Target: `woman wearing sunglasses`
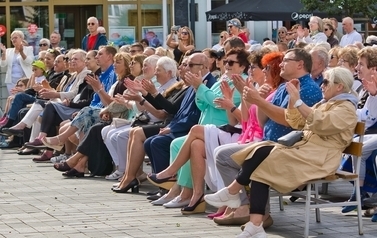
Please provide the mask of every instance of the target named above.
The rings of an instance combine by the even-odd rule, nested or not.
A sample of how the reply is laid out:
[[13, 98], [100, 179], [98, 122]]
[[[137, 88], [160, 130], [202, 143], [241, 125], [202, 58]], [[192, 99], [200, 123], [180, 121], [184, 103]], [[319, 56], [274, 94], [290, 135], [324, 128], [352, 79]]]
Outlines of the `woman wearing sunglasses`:
[[287, 43], [288, 45], [287, 32], [288, 32], [286, 27], [280, 27], [278, 30], [278, 42], [281, 43]]
[[[166, 42], [167, 46], [168, 46], [173, 49], [174, 59], [178, 64], [180, 64], [183, 58], [185, 53], [194, 49], [195, 49], [194, 42], [195, 42], [193, 33], [189, 27], [185, 26], [176, 31], [173, 29]], [[176, 34], [178, 41], [174, 41], [174, 37]]]
[[327, 42], [330, 44], [331, 48], [336, 47], [334, 46], [339, 45], [339, 41], [338, 40], [335, 36], [336, 31], [331, 23], [332, 22], [326, 22], [324, 25], [324, 32], [327, 37]]

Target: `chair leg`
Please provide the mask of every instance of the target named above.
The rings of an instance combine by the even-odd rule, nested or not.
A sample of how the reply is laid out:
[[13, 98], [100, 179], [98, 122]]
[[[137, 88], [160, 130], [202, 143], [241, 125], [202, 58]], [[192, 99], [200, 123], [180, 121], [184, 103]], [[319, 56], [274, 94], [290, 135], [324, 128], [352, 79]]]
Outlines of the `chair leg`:
[[280, 211], [284, 211], [284, 204], [283, 197], [279, 195], [279, 203]]
[[358, 177], [355, 181], [356, 193], [357, 209], [358, 221], [358, 225], [359, 235], [363, 235], [363, 231], [362, 216], [361, 198], [360, 189], [360, 183]]
[[309, 225], [310, 213], [311, 195], [311, 184], [308, 184], [307, 187], [306, 195], [305, 210], [305, 226], [304, 237], [307, 238], [308, 238], [309, 234]]
[[[319, 208], [315, 208], [316, 216], [316, 222], [319, 222], [317, 223], [321, 222], [320, 210]], [[316, 182], [314, 185], [315, 195], [314, 195], [316, 199], [319, 199], [318, 185]], [[315, 203], [318, 204], [318, 202]]]

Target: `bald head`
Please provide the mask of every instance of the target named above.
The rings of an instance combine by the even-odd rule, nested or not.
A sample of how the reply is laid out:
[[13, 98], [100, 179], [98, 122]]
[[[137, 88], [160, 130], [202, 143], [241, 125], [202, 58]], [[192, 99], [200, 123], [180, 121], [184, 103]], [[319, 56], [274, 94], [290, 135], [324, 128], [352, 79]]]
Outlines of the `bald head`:
[[344, 30], [347, 34], [352, 32], [354, 29], [354, 20], [350, 17], [347, 17], [343, 18], [342, 22], [342, 26]]
[[209, 72], [209, 61], [207, 56], [203, 53], [195, 53], [191, 55], [190, 55], [188, 59], [188, 65], [192, 65], [193, 66], [189, 68], [192, 73], [196, 73], [200, 71], [203, 76]]

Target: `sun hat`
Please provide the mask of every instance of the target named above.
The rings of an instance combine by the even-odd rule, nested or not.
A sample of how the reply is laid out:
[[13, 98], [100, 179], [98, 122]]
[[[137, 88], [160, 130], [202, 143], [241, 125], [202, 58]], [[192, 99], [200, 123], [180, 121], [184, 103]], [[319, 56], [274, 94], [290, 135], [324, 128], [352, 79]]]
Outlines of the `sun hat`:
[[46, 69], [45, 65], [43, 61], [37, 60], [38, 61], [34, 61], [32, 64], [32, 66], [34, 66], [38, 68], [43, 70], [44, 73], [46, 70]]

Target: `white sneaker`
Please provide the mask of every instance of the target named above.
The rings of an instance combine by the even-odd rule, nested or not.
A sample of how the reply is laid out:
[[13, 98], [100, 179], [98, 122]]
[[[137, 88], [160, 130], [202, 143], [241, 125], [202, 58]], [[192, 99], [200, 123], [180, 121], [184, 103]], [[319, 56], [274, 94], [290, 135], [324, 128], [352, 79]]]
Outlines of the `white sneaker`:
[[239, 193], [238, 193], [234, 195], [230, 194], [228, 188], [226, 187], [213, 194], [206, 195], [204, 196], [204, 200], [209, 204], [218, 208], [225, 206], [232, 208], [238, 208], [241, 204]]
[[180, 208], [188, 206], [190, 202], [190, 199], [182, 200], [181, 199], [180, 195], [178, 195], [178, 196], [174, 198], [174, 199], [169, 202], [163, 204], [164, 207], [169, 208]]
[[57, 163], [64, 162], [71, 156], [66, 154], [65, 154], [61, 154], [57, 156], [51, 158], [50, 161], [53, 163]]
[[267, 238], [267, 236], [265, 232], [263, 226], [263, 222], [261, 225], [257, 226], [255, 226], [252, 222], [248, 222], [245, 227], [242, 233], [237, 236], [236, 238]]
[[105, 176], [105, 179], [108, 180], [117, 180], [123, 177], [124, 173], [125, 172], [121, 172], [117, 170], [115, 170], [112, 174]]

